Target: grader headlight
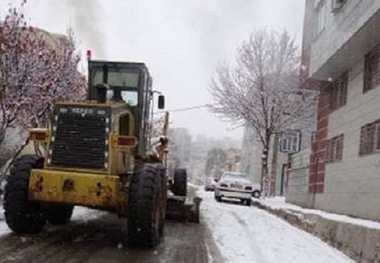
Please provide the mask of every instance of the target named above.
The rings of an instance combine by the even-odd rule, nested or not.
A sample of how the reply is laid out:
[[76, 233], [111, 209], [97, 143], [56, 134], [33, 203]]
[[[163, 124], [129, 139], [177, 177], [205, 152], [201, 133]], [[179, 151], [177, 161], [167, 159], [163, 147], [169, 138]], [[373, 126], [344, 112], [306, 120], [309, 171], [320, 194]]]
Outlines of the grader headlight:
[[30, 133], [29, 137], [30, 141], [39, 142], [47, 142], [48, 140], [48, 130], [45, 128], [35, 128], [30, 130]]

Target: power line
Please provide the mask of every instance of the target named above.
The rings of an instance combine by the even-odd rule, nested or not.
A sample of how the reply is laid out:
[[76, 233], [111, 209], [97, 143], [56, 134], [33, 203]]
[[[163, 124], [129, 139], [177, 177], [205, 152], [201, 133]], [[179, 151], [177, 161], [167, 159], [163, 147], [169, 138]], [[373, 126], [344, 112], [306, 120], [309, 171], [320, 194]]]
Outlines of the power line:
[[210, 104], [202, 104], [204, 105], [199, 105], [190, 107], [174, 109], [170, 110], [162, 110], [164, 111], [156, 112], [155, 114], [159, 113], [168, 112], [178, 112], [194, 110], [204, 108], [210, 107], [212, 105]]

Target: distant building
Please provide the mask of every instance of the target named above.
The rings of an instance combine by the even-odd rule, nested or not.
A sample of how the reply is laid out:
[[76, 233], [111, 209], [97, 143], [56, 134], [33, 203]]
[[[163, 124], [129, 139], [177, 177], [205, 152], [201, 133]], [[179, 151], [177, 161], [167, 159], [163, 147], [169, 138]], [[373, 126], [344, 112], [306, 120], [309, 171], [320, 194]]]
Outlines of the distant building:
[[[285, 195], [288, 180], [287, 175], [289, 159], [288, 154], [280, 152], [280, 148], [279, 143], [281, 143], [280, 138], [280, 134], [274, 134], [271, 140], [268, 161], [268, 170], [270, 186], [270, 195]], [[261, 157], [262, 155], [262, 146], [253, 132], [247, 125], [244, 130], [244, 133], [242, 145], [242, 152], [241, 171], [250, 175], [251, 180], [255, 183], [259, 184], [261, 183], [262, 161]], [[313, 132], [313, 124], [309, 128], [301, 131], [301, 139], [299, 147], [301, 152], [307, 151], [311, 144], [311, 139]], [[298, 147], [298, 141], [289, 141], [287, 147], [292, 149]]]
[[[262, 146], [253, 132], [250, 128], [246, 126], [244, 132], [242, 147], [242, 151], [241, 172], [247, 173], [250, 177], [253, 182], [257, 184], [261, 184], [262, 166]], [[288, 162], [287, 158], [287, 154], [280, 153], [278, 149], [278, 145], [276, 141], [278, 139], [277, 136], [273, 136], [270, 146], [268, 162], [268, 172], [270, 183], [270, 195], [281, 195], [284, 193], [285, 183], [285, 175], [286, 168], [285, 166]]]
[[380, 207], [378, 203], [380, 195], [380, 80], [380, 1], [346, 0], [306, 0], [302, 54], [302, 68], [303, 88], [319, 90], [320, 94], [318, 109], [316, 137], [312, 145], [310, 157], [294, 156], [289, 181], [289, 190], [287, 200], [310, 207], [358, 217], [380, 220]]
[[225, 167], [225, 171], [240, 172], [241, 168], [241, 153], [242, 153], [240, 149], [233, 148], [229, 148], [226, 152]]
[[189, 164], [190, 160], [191, 146], [192, 142], [192, 138], [187, 129], [183, 128], [174, 128], [169, 130], [169, 137], [171, 141], [172, 152], [177, 160], [177, 168], [186, 168]]
[[63, 49], [61, 48], [68, 44], [68, 40], [69, 41], [66, 35], [48, 32], [48, 31], [38, 28], [33, 28], [34, 32], [35, 32], [37, 37], [41, 37], [41, 35], [46, 42], [49, 47], [58, 51]]
[[221, 168], [217, 164], [217, 167], [212, 167], [211, 169], [214, 169], [214, 173], [209, 171], [211, 167], [207, 167], [207, 161], [209, 157], [209, 153], [214, 149], [219, 149], [225, 151], [230, 148], [239, 148], [242, 143], [238, 140], [231, 138], [215, 139], [210, 136], [202, 135], [197, 135], [191, 144], [190, 162], [188, 168], [188, 172], [190, 181], [196, 184], [204, 184], [207, 177], [220, 175], [220, 171], [222, 172], [224, 169], [224, 162]]
[[245, 126], [244, 131], [242, 145], [242, 153], [241, 168], [241, 172], [247, 173], [252, 181], [257, 184], [260, 184], [261, 176], [261, 157], [262, 149], [261, 145], [257, 140], [251, 129]]

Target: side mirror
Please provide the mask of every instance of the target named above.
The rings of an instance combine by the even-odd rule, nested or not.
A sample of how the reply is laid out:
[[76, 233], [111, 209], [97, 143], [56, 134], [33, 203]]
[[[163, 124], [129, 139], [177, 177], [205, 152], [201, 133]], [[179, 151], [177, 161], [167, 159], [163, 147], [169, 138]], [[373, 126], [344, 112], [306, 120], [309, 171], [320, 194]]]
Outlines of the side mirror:
[[164, 109], [165, 107], [165, 96], [163, 95], [159, 95], [158, 98], [158, 108], [160, 109]]

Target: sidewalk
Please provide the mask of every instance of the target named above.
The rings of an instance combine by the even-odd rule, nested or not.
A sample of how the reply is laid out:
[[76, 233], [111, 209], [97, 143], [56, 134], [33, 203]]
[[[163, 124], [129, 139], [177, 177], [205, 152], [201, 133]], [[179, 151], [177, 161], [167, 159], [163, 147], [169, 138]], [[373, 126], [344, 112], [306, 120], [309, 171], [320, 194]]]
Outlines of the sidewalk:
[[292, 204], [286, 203], [284, 197], [273, 197], [275, 198], [253, 199], [253, 205], [265, 210], [282, 218], [291, 224], [308, 232], [313, 234], [334, 247], [340, 250], [356, 261], [365, 263], [370, 262], [380, 262], [380, 222], [354, 218], [348, 216], [330, 213], [318, 210], [310, 209], [306, 209]]

